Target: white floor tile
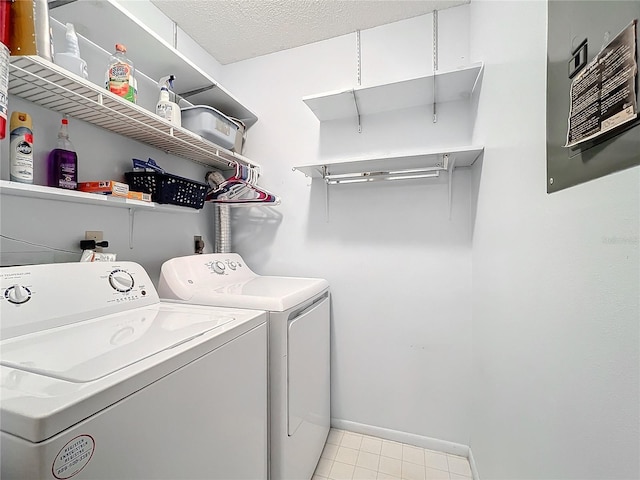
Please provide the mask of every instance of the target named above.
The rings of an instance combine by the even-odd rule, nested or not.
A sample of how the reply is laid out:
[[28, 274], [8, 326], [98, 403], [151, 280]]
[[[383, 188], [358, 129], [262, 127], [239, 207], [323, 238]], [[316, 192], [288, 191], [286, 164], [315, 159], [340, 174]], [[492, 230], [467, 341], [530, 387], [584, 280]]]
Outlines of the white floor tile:
[[334, 460], [343, 463], [351, 465], [355, 465], [358, 457], [359, 450], [342, 446], [340, 446], [337, 452]]
[[383, 440], [381, 452], [381, 455], [387, 457], [398, 459], [402, 459], [402, 444], [394, 442]]
[[378, 470], [380, 456], [372, 453], [366, 452], [361, 449], [358, 456], [357, 460], [356, 465], [360, 467], [376, 471]]
[[360, 448], [363, 438], [362, 434], [357, 434], [349, 432], [345, 432], [343, 436], [341, 441], [340, 446], [345, 447], [356, 449]]
[[378, 455], [382, 454], [381, 453], [382, 445], [382, 440], [374, 437], [364, 436], [360, 448], [360, 450]]
[[355, 467], [354, 465], [350, 465], [339, 462], [334, 462], [332, 466], [329, 478], [333, 480], [352, 480]]
[[449, 467], [450, 472], [465, 476], [471, 477], [471, 471], [468, 459], [467, 458], [451, 455], [447, 455]]
[[400, 479], [402, 478], [387, 474], [383, 472], [378, 472], [377, 479], [380, 480], [402, 480]]
[[402, 464], [402, 479], [407, 480], [425, 480], [425, 467], [411, 462], [403, 461]]
[[312, 480], [472, 480], [471, 469], [467, 458], [374, 437], [337, 429], [331, 429], [320, 459], [313, 476]]
[[449, 473], [450, 472], [446, 471], [435, 469], [428, 467], [425, 468], [426, 476], [426, 480], [450, 480]]
[[364, 468], [356, 466], [354, 471], [353, 478], [355, 480], [376, 480], [377, 476], [377, 471]]
[[380, 459], [378, 470], [383, 473], [401, 478], [401, 471], [402, 463], [400, 459], [396, 459], [383, 456], [381, 456]]
[[425, 465], [432, 468], [447, 471], [449, 470], [447, 458], [446, 454], [433, 451], [429, 450], [425, 450]]
[[403, 462], [408, 462], [416, 464], [423, 466], [425, 465], [425, 455], [424, 450], [425, 449], [409, 445], [402, 445], [402, 458]]

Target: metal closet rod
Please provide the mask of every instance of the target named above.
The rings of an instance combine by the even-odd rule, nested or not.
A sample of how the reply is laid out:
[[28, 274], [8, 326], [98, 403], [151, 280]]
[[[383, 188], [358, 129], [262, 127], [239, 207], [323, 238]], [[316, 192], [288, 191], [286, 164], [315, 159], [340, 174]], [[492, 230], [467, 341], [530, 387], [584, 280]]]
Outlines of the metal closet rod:
[[337, 184], [356, 183], [379, 181], [390, 181], [411, 179], [430, 178], [438, 177], [443, 168], [439, 167], [431, 167], [429, 168], [409, 169], [390, 171], [383, 171], [363, 172], [339, 174], [326, 174], [322, 176], [328, 184], [333, 185]]

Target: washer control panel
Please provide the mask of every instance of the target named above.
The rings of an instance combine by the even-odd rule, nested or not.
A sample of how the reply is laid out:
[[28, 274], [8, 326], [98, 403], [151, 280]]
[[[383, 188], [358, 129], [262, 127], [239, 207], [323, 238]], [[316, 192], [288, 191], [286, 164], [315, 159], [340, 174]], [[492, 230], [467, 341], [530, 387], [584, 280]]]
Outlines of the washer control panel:
[[19, 284], [15, 284], [5, 289], [4, 294], [4, 298], [11, 303], [16, 304], [21, 304], [26, 302], [30, 300], [31, 296], [31, 292], [29, 288]]
[[1, 339], [29, 333], [47, 328], [51, 328], [130, 309], [151, 305], [160, 301], [152, 282], [143, 267], [133, 262], [101, 262], [85, 263], [79, 262], [9, 267], [0, 268], [0, 329]]
[[125, 293], [130, 292], [134, 287], [135, 283], [133, 277], [130, 273], [125, 270], [119, 269], [114, 269], [109, 275], [109, 282], [113, 289], [118, 292]]

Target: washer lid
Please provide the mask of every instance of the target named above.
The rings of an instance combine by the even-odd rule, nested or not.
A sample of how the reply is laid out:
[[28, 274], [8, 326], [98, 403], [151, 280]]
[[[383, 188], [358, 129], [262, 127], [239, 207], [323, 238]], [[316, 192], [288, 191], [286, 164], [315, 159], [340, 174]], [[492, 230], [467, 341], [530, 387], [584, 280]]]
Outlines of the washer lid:
[[256, 309], [278, 312], [282, 312], [298, 305], [328, 289], [329, 285], [326, 280], [314, 278], [263, 276], [259, 276], [244, 281], [220, 285], [202, 286], [195, 288], [191, 297], [185, 300], [192, 304], [214, 305], [224, 307]]
[[157, 304], [151, 307], [140, 308], [123, 313], [105, 316], [92, 320], [68, 325], [10, 339], [2, 342], [0, 365], [76, 383], [90, 382], [115, 372], [160, 352], [189, 341], [234, 319], [232, 312], [222, 313], [218, 311], [192, 310]]
[[41, 442], [84, 420], [183, 367], [237, 339], [267, 321], [263, 311], [196, 306], [162, 302], [155, 308], [143, 307], [121, 314], [98, 317], [92, 320], [10, 339], [0, 342], [1, 363], [0, 368], [0, 426], [2, 431], [32, 442]]

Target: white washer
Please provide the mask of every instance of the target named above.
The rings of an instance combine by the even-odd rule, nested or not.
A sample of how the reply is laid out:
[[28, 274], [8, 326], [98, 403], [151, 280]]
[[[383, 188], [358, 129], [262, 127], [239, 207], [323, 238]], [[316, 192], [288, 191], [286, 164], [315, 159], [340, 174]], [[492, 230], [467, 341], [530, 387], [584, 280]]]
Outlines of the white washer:
[[321, 454], [330, 428], [330, 332], [329, 283], [324, 279], [290, 277], [262, 276], [253, 272], [237, 253], [196, 255], [175, 258], [163, 263], [158, 289], [161, 298], [194, 304], [266, 310], [268, 315], [269, 336], [270, 444], [270, 480], [307, 480], [311, 478]]
[[268, 474], [267, 441], [267, 328], [265, 311], [188, 306], [162, 302], [143, 267], [131, 262], [38, 265], [0, 268], [0, 311], [2, 318], [0, 351], [1, 479], [200, 479], [266, 479]]

